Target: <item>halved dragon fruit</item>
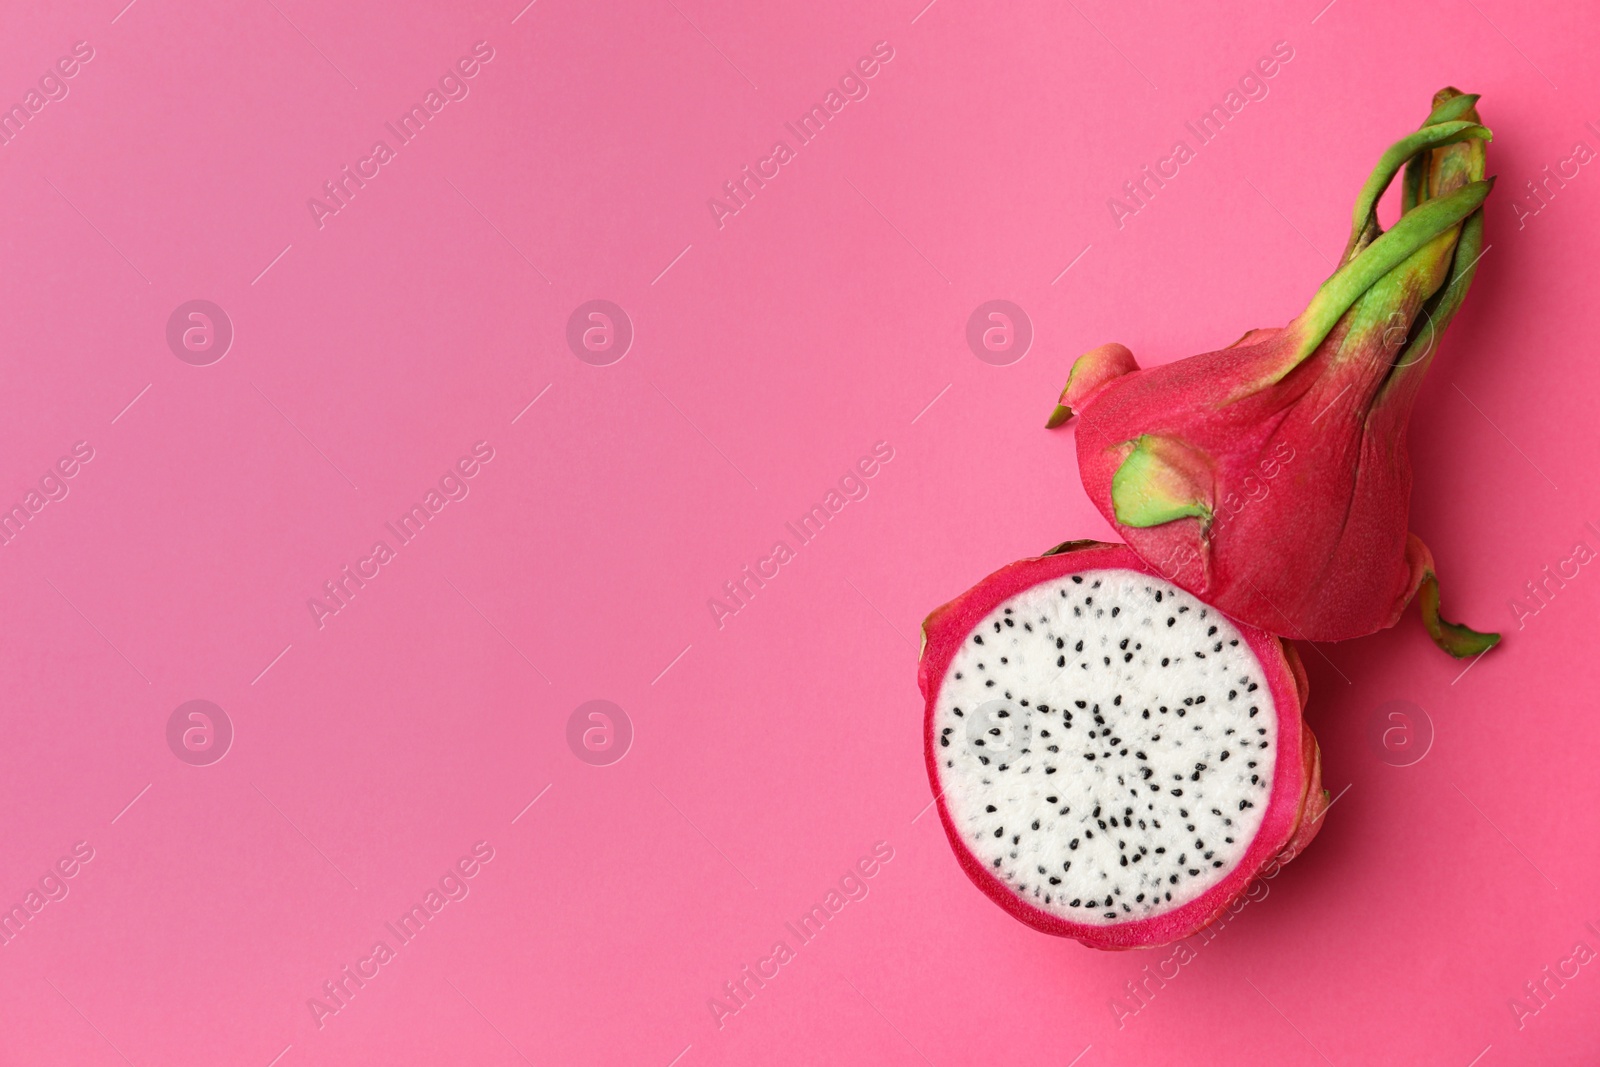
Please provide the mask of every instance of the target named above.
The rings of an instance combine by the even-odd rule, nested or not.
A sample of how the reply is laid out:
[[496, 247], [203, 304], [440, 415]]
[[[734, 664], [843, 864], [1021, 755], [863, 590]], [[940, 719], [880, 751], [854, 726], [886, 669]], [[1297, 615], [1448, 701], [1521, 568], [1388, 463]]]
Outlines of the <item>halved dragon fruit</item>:
[[1307, 691], [1305, 673], [1291, 644], [1232, 620], [1156, 574], [1127, 546], [1078, 541], [1004, 568], [927, 617], [918, 681], [926, 701], [925, 754], [941, 820], [962, 867], [977, 886], [1010, 914], [1035, 928], [1106, 949], [1165, 945], [1196, 932], [1218, 917], [1269, 863], [1286, 861], [1310, 843], [1326, 807], [1317, 743], [1300, 716]]

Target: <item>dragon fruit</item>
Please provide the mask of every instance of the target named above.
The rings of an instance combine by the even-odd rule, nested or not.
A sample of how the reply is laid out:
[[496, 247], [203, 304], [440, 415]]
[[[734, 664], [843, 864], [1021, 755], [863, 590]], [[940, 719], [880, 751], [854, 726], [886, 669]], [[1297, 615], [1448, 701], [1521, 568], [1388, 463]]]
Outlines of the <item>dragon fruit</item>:
[[[1434, 642], [1457, 658], [1483, 653], [1500, 639], [1442, 619], [1432, 554], [1407, 528], [1412, 476], [1407, 451], [1407, 421], [1440, 336], [1460, 305], [1483, 250], [1483, 203], [1494, 181], [1483, 176], [1489, 130], [1479, 123], [1475, 97], [1448, 87], [1437, 94], [1427, 122], [1386, 150], [1358, 196], [1350, 238], [1340, 264], [1300, 315], [1283, 327], [1252, 330], [1227, 348], [1141, 371], [1123, 345], [1103, 345], [1076, 360], [1049, 427], [1077, 416], [1080, 475], [1089, 495], [1131, 547], [1161, 575], [1230, 616], [1274, 634], [1322, 642], [1360, 637], [1393, 625], [1414, 596]], [[1401, 215], [1386, 233], [1377, 222], [1377, 203], [1403, 165]]]
[[1308, 689], [1304, 671], [1289, 642], [1228, 618], [1162, 578], [1125, 546], [1081, 541], [1005, 567], [926, 618], [918, 678], [925, 701], [925, 758], [941, 821], [963, 869], [979, 888], [1014, 917], [1042, 931], [1103, 948], [1156, 946], [1184, 938], [1217, 919], [1267, 865], [1294, 857], [1316, 833], [1327, 804], [1316, 741], [1300, 716]]

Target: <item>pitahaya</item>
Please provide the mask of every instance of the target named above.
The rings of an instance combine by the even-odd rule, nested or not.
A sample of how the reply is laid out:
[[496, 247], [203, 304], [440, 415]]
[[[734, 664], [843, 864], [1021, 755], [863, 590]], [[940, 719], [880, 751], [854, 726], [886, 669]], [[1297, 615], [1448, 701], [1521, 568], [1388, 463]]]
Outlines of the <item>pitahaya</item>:
[[1002, 569], [926, 618], [918, 680], [925, 699], [925, 757], [939, 815], [962, 867], [979, 888], [1016, 918], [1042, 931], [1106, 949], [1161, 945], [1186, 937], [1217, 918], [1268, 864], [1293, 858], [1316, 834], [1328, 802], [1320, 783], [1320, 750], [1301, 716], [1308, 686], [1293, 646], [1259, 629], [1238, 624], [1158, 576], [1126, 546], [1075, 541]]
[[[1351, 235], [1340, 265], [1299, 316], [1282, 328], [1254, 329], [1227, 348], [1141, 371], [1120, 344], [1099, 347], [1076, 361], [1049, 427], [1077, 415], [1080, 476], [1089, 495], [1131, 547], [1163, 576], [1238, 620], [1283, 636], [1320, 641], [1359, 637], [1393, 625], [1418, 589], [1424, 622], [1438, 645], [1459, 658], [1485, 651], [1500, 639], [1441, 619], [1432, 555], [1407, 528], [1411, 482], [1406, 436], [1410, 411], [1441, 334], [1459, 306], [1483, 249], [1483, 203], [1494, 181], [1484, 177], [1487, 129], [1479, 123], [1475, 97], [1448, 87], [1437, 94], [1428, 121], [1386, 151], [1357, 198]], [[1376, 203], [1404, 164], [1401, 217], [1387, 233], [1377, 225]]]

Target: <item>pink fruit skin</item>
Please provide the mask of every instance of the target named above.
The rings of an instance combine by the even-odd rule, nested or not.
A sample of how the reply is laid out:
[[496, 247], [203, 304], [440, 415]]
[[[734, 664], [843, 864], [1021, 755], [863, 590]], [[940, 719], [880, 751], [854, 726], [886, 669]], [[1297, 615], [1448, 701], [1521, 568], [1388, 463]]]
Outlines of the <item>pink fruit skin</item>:
[[1073, 551], [1015, 562], [989, 576], [972, 589], [930, 614], [923, 624], [924, 645], [919, 668], [919, 686], [925, 698], [925, 763], [941, 821], [962, 869], [983, 892], [1013, 917], [1045, 933], [1074, 938], [1094, 948], [1121, 949], [1160, 946], [1185, 938], [1215, 921], [1268, 864], [1287, 862], [1310, 842], [1319, 828], [1326, 801], [1320, 782], [1320, 752], [1301, 715], [1307, 690], [1304, 670], [1291, 646], [1272, 635], [1246, 625], [1238, 627], [1247, 644], [1262, 663], [1277, 712], [1279, 745], [1273, 787], [1260, 829], [1239, 864], [1221, 882], [1188, 904], [1153, 918], [1108, 925], [1075, 923], [1034, 907], [1016, 895], [968, 850], [952, 819], [940, 789], [934, 719], [939, 692], [955, 652], [977, 624], [1003, 601], [1038, 583], [1085, 570], [1112, 568], [1154, 573], [1133, 551], [1122, 545], [1085, 542]]
[[[1406, 427], [1414, 394], [1380, 397], [1391, 359], [1338, 357], [1338, 333], [1279, 381], [1235, 400], [1240, 384], [1269, 378], [1297, 342], [1294, 329], [1253, 331], [1237, 346], [1116, 377], [1077, 401], [1079, 469], [1087, 493], [1124, 539], [1165, 577], [1239, 621], [1302, 640], [1335, 641], [1363, 636], [1395, 624], [1415, 591], [1422, 572], [1408, 555], [1407, 530], [1412, 477], [1407, 453]], [[1211, 457], [1212, 528], [1205, 532], [1199, 518], [1184, 518], [1141, 529], [1117, 522], [1111, 484], [1132, 440], [1144, 434], [1166, 435], [1189, 443]]]

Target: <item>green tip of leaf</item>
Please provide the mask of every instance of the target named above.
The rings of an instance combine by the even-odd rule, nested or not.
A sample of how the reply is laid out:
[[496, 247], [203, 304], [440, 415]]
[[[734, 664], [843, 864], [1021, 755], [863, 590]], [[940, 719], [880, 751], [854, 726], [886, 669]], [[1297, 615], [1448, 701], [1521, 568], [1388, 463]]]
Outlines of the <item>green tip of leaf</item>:
[[1435, 644], [1444, 651], [1458, 659], [1470, 658], [1486, 652], [1500, 642], [1502, 636], [1497, 633], [1482, 633], [1444, 619], [1440, 613], [1440, 594], [1436, 577], [1430, 572], [1424, 578], [1418, 590], [1419, 606], [1425, 627]]
[[1045, 425], [1046, 429], [1053, 429], [1057, 428], [1073, 417], [1074, 412], [1068, 405], [1058, 404], [1053, 411]]
[[1457, 120], [1469, 117], [1476, 120], [1475, 106], [1482, 94], [1461, 94], [1450, 88], [1436, 94], [1437, 103], [1424, 125], [1434, 125], [1444, 122]]
[[1193, 516], [1208, 524], [1212, 513], [1201, 457], [1187, 446], [1179, 442], [1150, 435], [1140, 436], [1112, 479], [1111, 492], [1116, 520], [1127, 527], [1145, 528]]

